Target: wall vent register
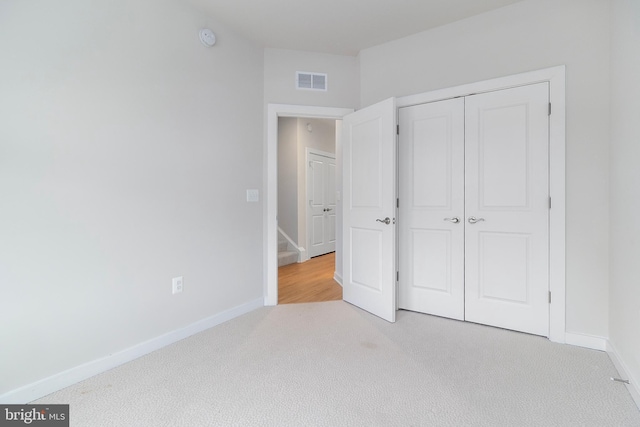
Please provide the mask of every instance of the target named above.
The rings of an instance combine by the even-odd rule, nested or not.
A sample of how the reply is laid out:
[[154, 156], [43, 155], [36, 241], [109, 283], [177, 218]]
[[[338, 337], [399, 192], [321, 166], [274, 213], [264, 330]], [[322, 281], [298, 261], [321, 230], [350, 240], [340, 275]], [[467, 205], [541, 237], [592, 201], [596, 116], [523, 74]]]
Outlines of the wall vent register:
[[304, 72], [298, 71], [296, 74], [296, 88], [299, 89], [308, 90], [327, 91], [327, 74], [319, 73]]

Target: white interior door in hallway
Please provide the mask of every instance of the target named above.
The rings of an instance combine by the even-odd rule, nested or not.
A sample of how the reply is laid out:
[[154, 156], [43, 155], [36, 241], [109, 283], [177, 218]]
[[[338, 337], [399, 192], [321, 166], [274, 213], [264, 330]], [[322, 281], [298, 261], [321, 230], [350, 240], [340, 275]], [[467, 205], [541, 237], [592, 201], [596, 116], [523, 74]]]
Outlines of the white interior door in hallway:
[[400, 134], [399, 139], [399, 308], [412, 310], [546, 336], [549, 332], [549, 92], [548, 82], [530, 85], [399, 109]]
[[309, 258], [336, 251], [336, 166], [335, 157], [328, 154], [321, 154], [309, 152], [307, 156], [308, 171], [307, 178], [307, 194], [308, 198], [307, 221], [309, 233]]

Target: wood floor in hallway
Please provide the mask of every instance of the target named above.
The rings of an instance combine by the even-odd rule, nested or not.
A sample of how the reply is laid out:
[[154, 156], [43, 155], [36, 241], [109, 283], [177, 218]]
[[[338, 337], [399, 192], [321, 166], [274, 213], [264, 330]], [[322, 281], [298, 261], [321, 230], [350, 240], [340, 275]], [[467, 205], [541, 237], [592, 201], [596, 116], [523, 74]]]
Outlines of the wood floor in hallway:
[[278, 273], [278, 304], [284, 304], [329, 301], [338, 300], [342, 300], [342, 288], [333, 278], [335, 267], [335, 252], [313, 258], [307, 262], [290, 264], [279, 268]]

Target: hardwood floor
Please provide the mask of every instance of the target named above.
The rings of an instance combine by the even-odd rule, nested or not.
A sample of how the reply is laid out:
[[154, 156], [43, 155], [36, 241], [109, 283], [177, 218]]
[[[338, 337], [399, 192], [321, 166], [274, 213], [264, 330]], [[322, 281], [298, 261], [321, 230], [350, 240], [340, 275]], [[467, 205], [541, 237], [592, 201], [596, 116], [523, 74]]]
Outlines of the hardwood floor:
[[335, 253], [330, 253], [322, 256], [316, 257], [304, 263], [297, 263], [279, 267], [278, 274], [278, 304], [330, 301], [342, 299], [342, 288], [333, 278], [335, 267]]

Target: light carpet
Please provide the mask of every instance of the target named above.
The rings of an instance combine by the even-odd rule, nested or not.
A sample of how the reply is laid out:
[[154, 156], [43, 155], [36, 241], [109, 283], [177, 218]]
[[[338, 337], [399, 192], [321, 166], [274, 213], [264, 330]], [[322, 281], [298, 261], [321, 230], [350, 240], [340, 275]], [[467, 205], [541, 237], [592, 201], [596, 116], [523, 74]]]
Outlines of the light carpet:
[[404, 311], [398, 312], [397, 323], [391, 324], [341, 301], [262, 308], [41, 399], [34, 403], [69, 403], [72, 426], [475, 426], [640, 426], [640, 414], [625, 386], [609, 379], [618, 374], [606, 353], [552, 343], [544, 338], [473, 324]]

